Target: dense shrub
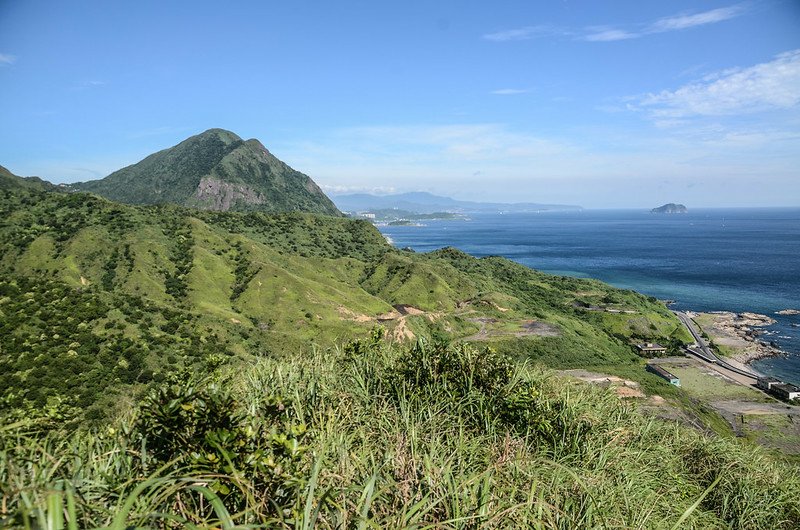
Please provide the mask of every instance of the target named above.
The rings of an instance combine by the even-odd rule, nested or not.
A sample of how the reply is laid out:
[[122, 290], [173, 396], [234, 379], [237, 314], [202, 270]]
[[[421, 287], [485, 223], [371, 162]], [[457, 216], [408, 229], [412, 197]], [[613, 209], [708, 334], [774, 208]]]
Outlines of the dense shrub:
[[173, 469], [208, 477], [208, 487], [222, 498], [231, 509], [240, 510], [247, 506], [248, 494], [261, 496], [265, 510], [279, 510], [276, 516], [285, 517], [290, 515], [298, 493], [304, 485], [306, 471], [303, 456], [307, 448], [303, 443], [306, 432], [306, 425], [296, 420], [290, 400], [280, 396], [270, 396], [263, 400], [258, 408], [247, 413], [229, 392], [215, 383], [198, 384], [190, 380], [163, 385], [151, 392], [142, 402], [136, 426], [151, 459], [143, 462], [152, 468], [167, 465], [167, 469]]

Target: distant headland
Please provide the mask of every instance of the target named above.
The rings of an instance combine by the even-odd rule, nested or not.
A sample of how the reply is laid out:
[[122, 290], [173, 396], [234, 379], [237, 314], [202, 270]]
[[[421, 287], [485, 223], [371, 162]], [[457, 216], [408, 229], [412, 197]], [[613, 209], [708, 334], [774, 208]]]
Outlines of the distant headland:
[[652, 208], [651, 213], [669, 214], [682, 213], [688, 213], [688, 210], [686, 206], [682, 204], [668, 203], [656, 208]]

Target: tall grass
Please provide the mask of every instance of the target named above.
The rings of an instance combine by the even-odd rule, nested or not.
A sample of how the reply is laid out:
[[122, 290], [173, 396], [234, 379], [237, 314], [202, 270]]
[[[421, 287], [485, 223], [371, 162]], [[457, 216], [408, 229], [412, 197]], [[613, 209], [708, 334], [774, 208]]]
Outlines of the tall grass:
[[[208, 445], [220, 437], [217, 426], [195, 432], [194, 446], [210, 454], [202, 458], [178, 451], [171, 460], [158, 456], [141, 418], [153, 418], [154, 401], [145, 401], [143, 411], [100, 432], [29, 433], [21, 423], [0, 430], [0, 526], [27, 528], [394, 528], [528, 528], [551, 529], [594, 528], [791, 528], [800, 526], [799, 482], [791, 469], [734, 440], [711, 438], [684, 427], [644, 416], [605, 390], [563, 380], [535, 367], [517, 365], [490, 351], [421, 343], [410, 349], [393, 349], [376, 338], [337, 349], [262, 360], [250, 367], [225, 366], [209, 382], [193, 383], [204, 400], [231, 404], [224, 412], [231, 431], [256, 424], [271, 442], [253, 446], [282, 466], [282, 481], [265, 480], [247, 466], [252, 453]], [[304, 448], [294, 460], [274, 444], [284, 429], [305, 425]], [[216, 452], [233, 455], [217, 469], [210, 465]], [[280, 411], [272, 420], [259, 424], [265, 410]]]

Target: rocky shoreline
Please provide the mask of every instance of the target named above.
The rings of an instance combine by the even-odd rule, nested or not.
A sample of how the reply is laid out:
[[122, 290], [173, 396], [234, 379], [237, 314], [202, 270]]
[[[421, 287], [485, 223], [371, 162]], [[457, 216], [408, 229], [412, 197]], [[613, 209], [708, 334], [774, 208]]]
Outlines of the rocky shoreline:
[[788, 353], [780, 349], [773, 342], [761, 339], [765, 331], [761, 328], [775, 324], [776, 320], [766, 315], [748, 312], [739, 313], [722, 311], [702, 313], [693, 313], [692, 316], [714, 343], [729, 353], [729, 358], [740, 363], [746, 364], [759, 359], [787, 355]]

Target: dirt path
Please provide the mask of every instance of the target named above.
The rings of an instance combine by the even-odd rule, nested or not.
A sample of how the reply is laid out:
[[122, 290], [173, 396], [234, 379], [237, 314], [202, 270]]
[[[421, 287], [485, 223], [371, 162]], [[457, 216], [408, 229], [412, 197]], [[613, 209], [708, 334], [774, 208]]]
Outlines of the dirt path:
[[408, 340], [414, 340], [416, 336], [409, 326], [407, 321], [408, 317], [422, 315], [426, 316], [429, 320], [434, 321], [441, 317], [441, 313], [433, 312], [427, 312], [413, 306], [404, 304], [399, 304], [394, 306], [392, 311], [374, 317], [368, 315], [356, 313], [343, 306], [339, 306], [337, 310], [341, 319], [364, 323], [376, 322], [377, 323], [393, 323], [392, 327], [388, 332], [389, 336], [394, 340], [400, 342]]
[[[373, 317], [368, 315], [356, 313], [341, 305], [337, 308], [340, 318], [361, 323], [374, 322], [384, 324], [394, 324], [389, 331], [389, 336], [398, 341], [411, 340], [417, 338], [408, 324], [407, 319], [414, 316], [423, 316], [434, 322], [442, 317], [445, 313], [425, 311], [407, 304], [395, 304], [392, 311]], [[480, 324], [479, 332], [459, 340], [468, 341], [483, 341], [502, 338], [534, 336], [549, 337], [556, 337], [561, 335], [561, 330], [553, 324], [536, 320], [507, 321], [519, 327], [515, 329], [490, 329], [490, 325], [500, 323], [501, 319], [490, 317], [476, 317], [467, 319], [468, 321]], [[455, 315], [463, 317], [468, 314], [475, 314], [474, 308], [464, 311], [456, 311]], [[509, 311], [506, 309], [495, 306], [498, 310]], [[467, 306], [459, 305], [463, 308]]]
[[556, 337], [561, 335], [559, 328], [555, 325], [544, 322], [533, 320], [529, 320], [519, 321], [519, 330], [495, 330], [487, 329], [487, 324], [493, 324], [500, 321], [497, 319], [487, 317], [468, 319], [473, 322], [480, 323], [481, 327], [478, 333], [461, 339], [465, 341], [483, 341], [493, 339], [513, 337], [540, 336], [545, 337]]

